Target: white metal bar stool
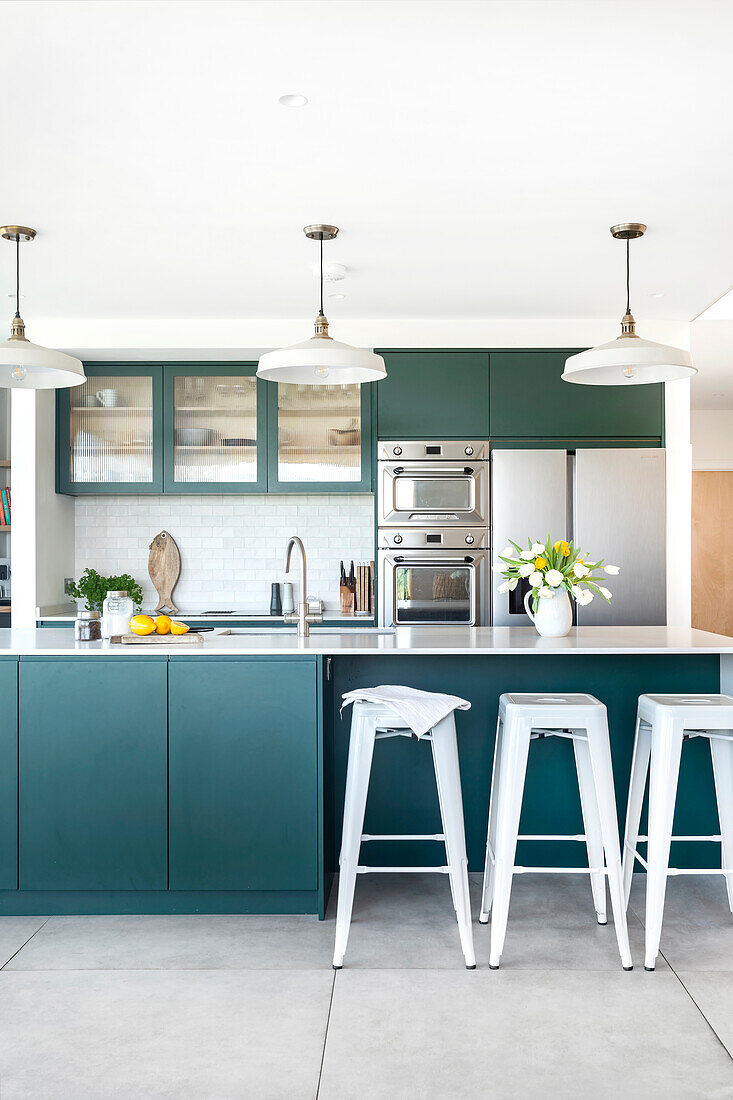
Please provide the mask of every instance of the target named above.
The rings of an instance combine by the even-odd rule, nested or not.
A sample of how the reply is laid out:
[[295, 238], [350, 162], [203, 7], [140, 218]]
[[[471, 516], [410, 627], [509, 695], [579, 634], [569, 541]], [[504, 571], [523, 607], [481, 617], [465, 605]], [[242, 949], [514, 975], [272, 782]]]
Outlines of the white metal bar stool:
[[[500, 699], [491, 793], [480, 921], [486, 924], [492, 911], [490, 967], [498, 970], [504, 945], [513, 877], [514, 873], [589, 873], [598, 923], [606, 924], [606, 898], [605, 881], [608, 877], [617, 941], [624, 970], [632, 969], [622, 884], [621, 859], [606, 708], [599, 700], [587, 694], [524, 694], [503, 694]], [[550, 736], [572, 739], [577, 771], [585, 832], [579, 835], [522, 835], [518, 833], [530, 740]], [[517, 840], [563, 840], [586, 841], [589, 866], [556, 868], [515, 866]]]
[[[635, 859], [646, 869], [645, 969], [654, 970], [661, 936], [667, 876], [685, 874], [723, 874], [726, 878], [729, 906], [733, 913], [733, 698], [725, 695], [673, 695], [642, 695], [639, 699], [625, 833], [623, 866], [625, 901], [628, 905]], [[672, 830], [683, 740], [706, 737], [710, 745], [721, 834], [709, 836], [672, 836]], [[670, 843], [680, 841], [721, 842], [721, 869], [682, 869], [669, 867]], [[647, 774], [649, 782], [648, 836], [638, 835]], [[648, 842], [647, 860], [638, 853], [637, 844]]]
[[[475, 965], [469, 894], [461, 786], [454, 714], [450, 714], [435, 725], [423, 738], [431, 741], [443, 832], [439, 834], [363, 834], [363, 826], [375, 740], [399, 736], [415, 736], [396, 713], [385, 705], [368, 702], [355, 702], [353, 708], [347, 770], [333, 967], [339, 970], [343, 965], [350, 927], [357, 874], [388, 872], [431, 872], [448, 874], [457, 918], [460, 940], [467, 968], [474, 969]], [[445, 842], [447, 865], [438, 867], [390, 867], [359, 865], [360, 843], [376, 840], [432, 840]]]

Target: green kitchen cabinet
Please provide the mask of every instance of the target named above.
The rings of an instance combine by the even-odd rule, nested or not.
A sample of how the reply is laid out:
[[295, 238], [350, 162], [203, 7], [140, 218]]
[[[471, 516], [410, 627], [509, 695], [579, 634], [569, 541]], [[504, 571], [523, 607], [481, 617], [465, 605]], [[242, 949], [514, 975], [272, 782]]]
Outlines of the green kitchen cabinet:
[[267, 487], [269, 492], [326, 492], [370, 492], [372, 485], [372, 399], [375, 383], [349, 384], [335, 382], [319, 385], [268, 383], [268, 466]]
[[19, 879], [21, 891], [161, 890], [167, 887], [166, 660], [149, 653], [144, 657], [28, 657], [20, 660], [19, 692]]
[[490, 435], [492, 446], [511, 445], [574, 447], [599, 445], [648, 446], [662, 445], [664, 430], [664, 386], [659, 384], [625, 387], [615, 386], [589, 386], [564, 382], [561, 377], [566, 359], [580, 349], [492, 350], [490, 357]]
[[159, 364], [85, 363], [87, 379], [82, 385], [56, 390], [56, 492], [76, 495], [105, 493], [122, 494], [159, 493], [163, 491], [163, 367]]
[[165, 364], [164, 369], [163, 407], [164, 411], [164, 491], [169, 493], [263, 493], [267, 487], [267, 383], [256, 377], [257, 363], [246, 364]]
[[472, 439], [480, 440], [489, 438], [489, 353], [484, 350], [443, 350], [414, 349], [410, 350], [379, 350], [385, 361], [388, 376], [376, 384], [377, 439], [425, 439], [429, 440]]
[[317, 658], [171, 657], [169, 667], [169, 706], [170, 890], [220, 890], [315, 891], [319, 886], [320, 823], [319, 750], [321, 715], [319, 668]]
[[0, 890], [16, 890], [18, 885], [17, 843], [18, 839], [18, 657], [13, 657], [0, 658], [0, 698], [2, 702], [2, 714], [0, 718]]

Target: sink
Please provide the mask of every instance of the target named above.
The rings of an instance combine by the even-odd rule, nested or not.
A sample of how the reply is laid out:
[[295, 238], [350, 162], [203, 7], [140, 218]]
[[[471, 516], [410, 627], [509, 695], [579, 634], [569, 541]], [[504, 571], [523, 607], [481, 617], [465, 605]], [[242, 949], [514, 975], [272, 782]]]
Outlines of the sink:
[[[395, 627], [386, 628], [374, 627], [324, 627], [312, 625], [310, 636], [335, 635], [395, 635]], [[225, 636], [250, 636], [297, 635], [297, 629], [294, 625], [285, 627], [257, 627], [228, 630]]]

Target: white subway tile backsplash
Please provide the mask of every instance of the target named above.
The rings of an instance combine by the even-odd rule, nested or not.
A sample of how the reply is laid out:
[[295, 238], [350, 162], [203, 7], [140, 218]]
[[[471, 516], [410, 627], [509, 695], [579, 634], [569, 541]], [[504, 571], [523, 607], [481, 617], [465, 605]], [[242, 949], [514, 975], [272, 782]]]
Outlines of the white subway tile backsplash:
[[[182, 610], [207, 610], [203, 605], [269, 609], [270, 582], [285, 579], [283, 568], [286, 539], [293, 533], [302, 537], [308, 555], [309, 595], [319, 596], [331, 607], [338, 607], [339, 560], [368, 561], [374, 559], [373, 496], [365, 494], [289, 494], [226, 496], [218, 495], [85, 497], [75, 499], [76, 576], [89, 566], [108, 574], [131, 573], [142, 585], [147, 606], [155, 595], [147, 573], [148, 545], [161, 529], [169, 530], [180, 548], [182, 563], [181, 576], [175, 591], [176, 602]], [[294, 581], [297, 594], [297, 564], [287, 579]]]

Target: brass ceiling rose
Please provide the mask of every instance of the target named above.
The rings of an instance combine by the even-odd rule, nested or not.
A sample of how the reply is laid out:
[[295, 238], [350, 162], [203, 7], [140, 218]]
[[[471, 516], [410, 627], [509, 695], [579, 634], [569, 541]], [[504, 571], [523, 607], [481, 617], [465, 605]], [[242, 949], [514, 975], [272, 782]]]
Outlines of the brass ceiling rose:
[[627, 223], [621, 223], [611, 227], [610, 232], [614, 238], [624, 240], [632, 240], [640, 238], [645, 232], [647, 227], [644, 223], [629, 222]]
[[22, 240], [29, 242], [35, 238], [37, 231], [31, 228], [23, 226], [12, 226], [4, 226], [0, 227], [0, 236], [7, 240], [16, 242]]
[[308, 238], [312, 240], [326, 241], [333, 240], [337, 235], [339, 231], [338, 227], [324, 224], [315, 224], [304, 227], [303, 231]]

